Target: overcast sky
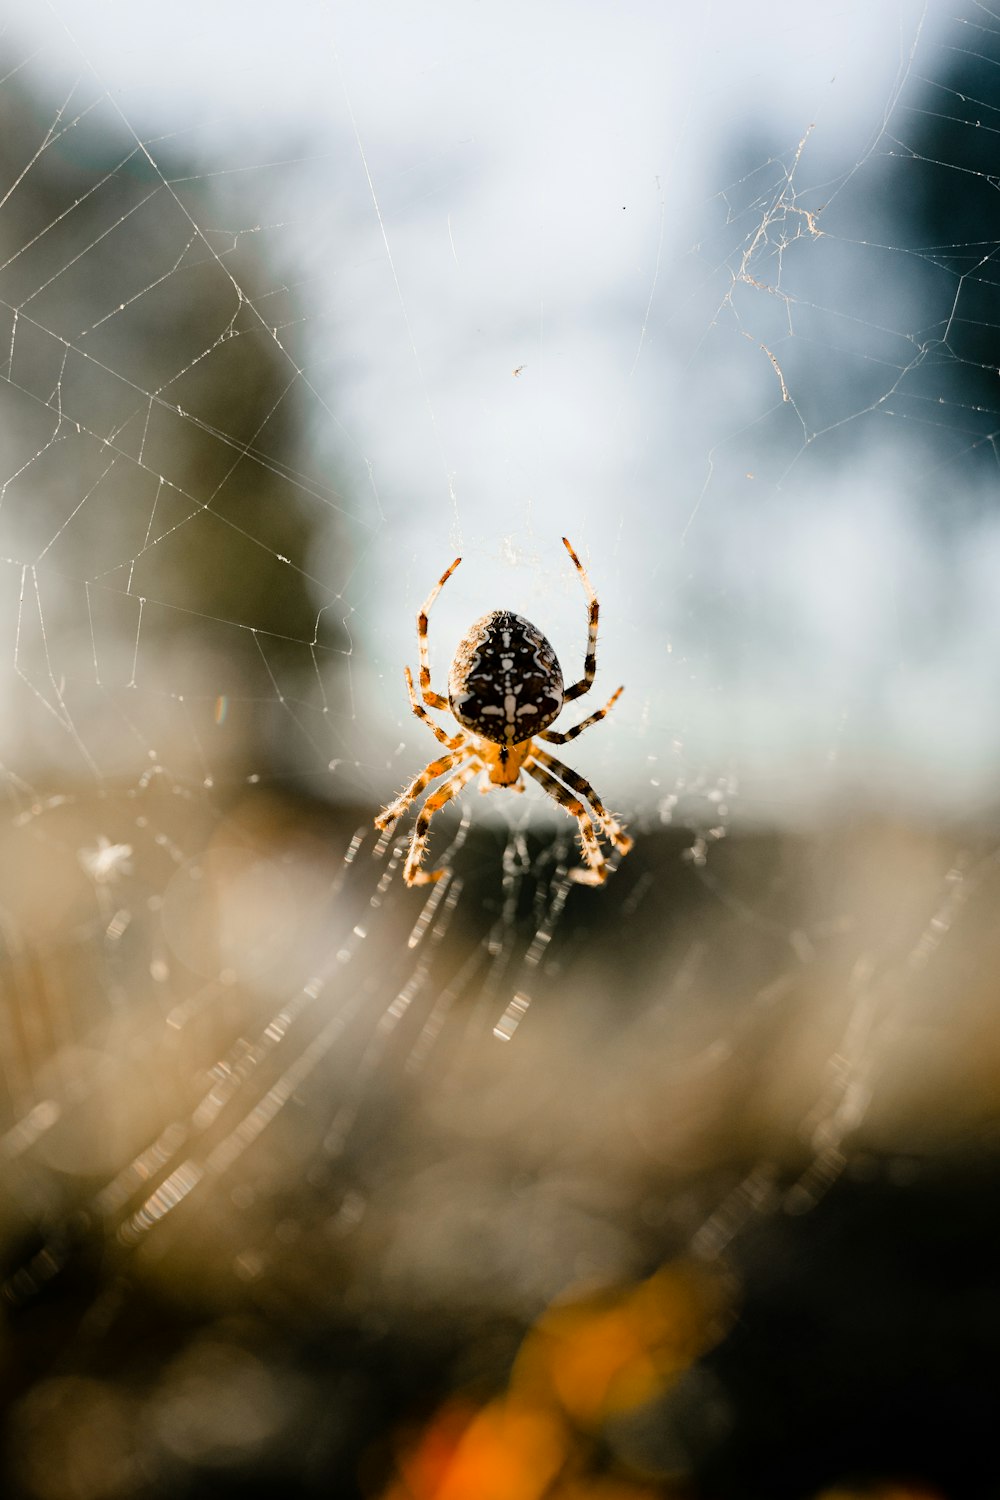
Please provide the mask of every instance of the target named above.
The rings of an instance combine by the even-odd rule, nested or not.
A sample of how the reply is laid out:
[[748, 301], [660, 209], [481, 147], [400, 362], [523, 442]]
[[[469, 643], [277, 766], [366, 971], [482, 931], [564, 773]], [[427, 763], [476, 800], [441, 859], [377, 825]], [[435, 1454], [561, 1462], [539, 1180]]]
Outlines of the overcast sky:
[[[908, 505], [913, 477], [896, 429], [873, 430], [829, 373], [846, 341], [881, 355], [883, 330], [919, 329], [903, 253], [873, 260], [880, 218], [868, 189], [918, 99], [922, 78], [942, 72], [943, 6], [863, 3], [705, 6], [439, 3], [175, 3], [162, 7], [8, 0], [9, 50], [50, 101], [77, 77], [159, 157], [174, 152], [234, 194], [300, 296], [304, 325], [288, 335], [289, 361], [302, 366], [314, 462], [335, 464], [354, 479], [350, 556], [318, 556], [313, 569], [338, 581], [358, 644], [359, 757], [390, 732], [408, 762], [430, 747], [406, 713], [400, 666], [413, 656], [413, 612], [457, 549], [466, 559], [437, 609], [440, 675], [465, 623], [503, 604], [534, 617], [568, 658], [583, 651], [583, 601], [558, 539], [568, 533], [588, 562], [604, 606], [600, 690], [628, 683], [615, 717], [576, 758], [591, 769], [613, 767], [633, 798], [655, 803], [676, 774], [737, 767], [766, 804], [798, 772], [798, 799], [830, 796], [840, 775], [923, 796], [980, 797], [1000, 733], [976, 689], [996, 647], [990, 564], [1000, 551], [989, 527], [959, 557], [963, 601], [931, 657], [907, 663], [908, 613], [934, 560]], [[846, 451], [816, 436], [828, 428], [848, 434]]]

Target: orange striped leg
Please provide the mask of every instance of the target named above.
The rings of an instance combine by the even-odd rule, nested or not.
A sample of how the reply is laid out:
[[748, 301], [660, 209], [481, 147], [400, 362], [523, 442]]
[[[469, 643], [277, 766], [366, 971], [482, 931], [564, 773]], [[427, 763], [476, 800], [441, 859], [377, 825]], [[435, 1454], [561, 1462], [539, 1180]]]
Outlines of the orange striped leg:
[[375, 826], [383, 831], [390, 830], [424, 789], [435, 779], [451, 769], [462, 758], [460, 752], [443, 756], [428, 765], [395, 800], [382, 809], [375, 819]]
[[583, 677], [566, 691], [564, 697], [565, 702], [572, 701], [589, 691], [596, 674], [596, 654], [599, 608], [598, 601], [586, 571], [568, 539], [564, 536], [562, 540], [577, 570], [587, 596], [589, 613], [588, 620], [588, 636]]
[[463, 559], [459, 556], [445, 571], [426, 599], [418, 615], [417, 620], [420, 672], [420, 684], [423, 701], [427, 706], [439, 709], [447, 709], [449, 705], [446, 697], [431, 690], [431, 678], [429, 662], [428, 635], [428, 618], [431, 607], [444, 585]]
[[547, 767], [574, 791], [589, 802], [594, 814], [594, 821], [620, 854], [625, 855], [632, 849], [634, 840], [626, 834], [621, 826], [606, 810], [590, 783], [582, 776], [543, 750], [537, 748], [533, 751], [535, 759]]
[[429, 873], [420, 869], [428, 840], [430, 824], [434, 813], [459, 793], [468, 781], [482, 769], [481, 763], [474, 760], [456, 772], [428, 798], [417, 817], [404, 870], [404, 879], [409, 886], [435, 882], [449, 871], [443, 867]]
[[565, 787], [541, 765], [533, 761], [526, 761], [523, 766], [524, 770], [540, 783], [547, 793], [577, 819], [580, 840], [587, 867], [572, 868], [569, 872], [569, 878], [579, 883], [594, 885], [603, 883], [608, 873], [608, 867], [601, 852], [590, 816], [583, 804]]
[[408, 665], [404, 670], [412, 711], [421, 721], [425, 723], [437, 739], [450, 750], [455, 750], [467, 742], [467, 736], [463, 730], [453, 736], [449, 736], [444, 729], [435, 723], [417, 697], [411, 673]]
[[606, 716], [623, 691], [623, 685], [612, 696], [604, 707], [594, 712], [577, 725], [565, 732], [546, 730], [540, 732], [536, 737], [551, 743], [563, 745], [574, 739], [585, 730]]

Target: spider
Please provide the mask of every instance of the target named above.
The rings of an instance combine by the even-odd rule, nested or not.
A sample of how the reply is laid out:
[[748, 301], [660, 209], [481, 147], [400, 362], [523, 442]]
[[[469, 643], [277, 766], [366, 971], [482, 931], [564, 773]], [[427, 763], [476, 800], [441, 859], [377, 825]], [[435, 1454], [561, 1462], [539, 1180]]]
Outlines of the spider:
[[[588, 600], [588, 635], [583, 677], [565, 689], [559, 662], [548, 639], [529, 620], [508, 611], [492, 611], [475, 622], [459, 645], [450, 671], [448, 698], [432, 690], [428, 645], [428, 616], [435, 599], [462, 560], [457, 557], [431, 591], [417, 617], [421, 702], [408, 665], [404, 670], [412, 712], [425, 723], [447, 752], [429, 763], [375, 819], [376, 828], [388, 832], [430, 783], [447, 773], [447, 778], [426, 800], [416, 819], [403, 874], [408, 886], [434, 882], [448, 872], [443, 868], [428, 872], [421, 868], [433, 815], [480, 772], [487, 773], [481, 792], [497, 787], [523, 793], [522, 771], [538, 782], [577, 821], [585, 865], [569, 870], [570, 879], [589, 885], [603, 884], [609, 871], [597, 834], [602, 834], [623, 857], [634, 843], [605, 808], [587, 780], [540, 747], [539, 739], [561, 746], [605, 717], [624, 689], [620, 686], [604, 706], [564, 733], [549, 728], [565, 706], [589, 691], [595, 679], [599, 604], [587, 574], [567, 537], [562, 539], [582, 582]], [[451, 736], [428, 715], [427, 709], [450, 710], [461, 727]]]

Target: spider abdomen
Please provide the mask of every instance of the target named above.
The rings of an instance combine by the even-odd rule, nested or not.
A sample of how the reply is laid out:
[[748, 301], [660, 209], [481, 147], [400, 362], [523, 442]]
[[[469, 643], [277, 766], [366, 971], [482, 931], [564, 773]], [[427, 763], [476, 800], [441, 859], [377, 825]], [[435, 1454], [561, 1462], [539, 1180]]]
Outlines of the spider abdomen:
[[494, 611], [475, 621], [458, 647], [449, 675], [449, 699], [452, 712], [463, 727], [495, 743], [517, 743], [527, 740], [553, 722], [564, 705], [564, 683], [558, 660], [549, 640], [528, 619], [506, 611]]

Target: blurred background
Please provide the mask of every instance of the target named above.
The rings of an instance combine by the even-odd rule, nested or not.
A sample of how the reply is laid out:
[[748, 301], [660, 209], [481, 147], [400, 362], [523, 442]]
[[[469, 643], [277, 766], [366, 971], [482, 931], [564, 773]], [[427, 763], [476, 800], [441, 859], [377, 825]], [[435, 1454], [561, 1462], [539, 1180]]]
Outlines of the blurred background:
[[[993, 1496], [999, 1326], [997, 898], [1000, 893], [998, 502], [1000, 19], [981, 5], [702, 8], [582, 5], [178, 3], [159, 12], [79, 0], [9, 0], [0, 45], [0, 1489], [23, 1500], [261, 1495], [473, 1500]], [[528, 615], [552, 639], [569, 680], [581, 670], [587, 610], [560, 536], [580, 551], [602, 603], [594, 708], [625, 682], [615, 711], [565, 752], [635, 835], [635, 847], [600, 891], [571, 885], [574, 825], [534, 785], [523, 798], [467, 794], [434, 821], [429, 859], [450, 874], [422, 890], [401, 879], [410, 823], [378, 839], [374, 813], [437, 753], [405, 697], [420, 604], [457, 552], [464, 558], [430, 619], [436, 688], [471, 619], [500, 606]]]

